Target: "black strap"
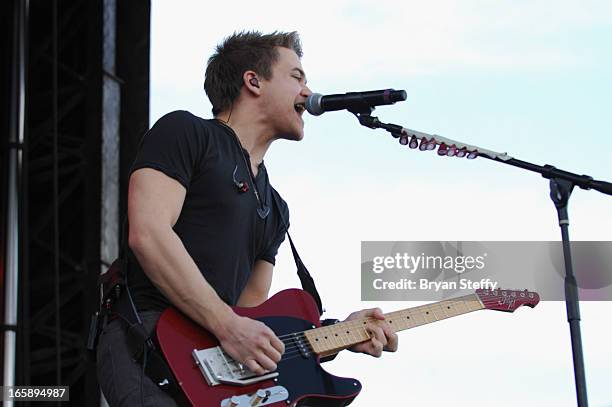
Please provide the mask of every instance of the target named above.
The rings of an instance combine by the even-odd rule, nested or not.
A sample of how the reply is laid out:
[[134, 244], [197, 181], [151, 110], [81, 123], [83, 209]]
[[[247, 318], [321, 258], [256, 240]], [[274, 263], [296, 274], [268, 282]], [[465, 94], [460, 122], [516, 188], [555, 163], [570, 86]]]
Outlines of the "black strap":
[[179, 394], [180, 388], [167, 363], [157, 348], [153, 339], [154, 333], [150, 336], [146, 331], [130, 293], [128, 281], [129, 253], [127, 249], [128, 223], [127, 225], [127, 218], [123, 225], [120, 252], [118, 261], [121, 261], [121, 269], [123, 281], [124, 292], [118, 298], [113, 307], [113, 311], [118, 314], [126, 325], [126, 332], [128, 343], [128, 348], [135, 360], [144, 365], [145, 374], [162, 390], [171, 395]]
[[315, 283], [311, 275], [301, 259], [294, 244], [289, 232], [289, 225], [283, 213], [282, 212], [280, 203], [278, 202], [279, 196], [275, 189], [272, 187], [272, 195], [275, 206], [284, 224], [286, 233], [288, 237], [297, 269], [297, 273], [303, 289], [311, 295], [316, 302], [320, 315], [322, 315], [324, 311], [321, 299], [316, 287]]

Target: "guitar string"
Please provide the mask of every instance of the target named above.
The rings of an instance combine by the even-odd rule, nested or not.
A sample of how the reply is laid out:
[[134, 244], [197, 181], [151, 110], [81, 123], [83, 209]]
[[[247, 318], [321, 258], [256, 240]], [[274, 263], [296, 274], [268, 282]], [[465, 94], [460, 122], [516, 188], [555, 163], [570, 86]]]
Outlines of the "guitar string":
[[[472, 311], [466, 311], [453, 315], [448, 315], [440, 304], [426, 306], [422, 311], [418, 313], [417, 318], [419, 316], [423, 318], [421, 322], [417, 320], [419, 319], [414, 317], [415, 311], [409, 312], [417, 324], [402, 329], [407, 329], [430, 323], [471, 312]], [[287, 338], [282, 341], [286, 345], [285, 353], [295, 351], [300, 352], [299, 345], [293, 345], [297, 334], [299, 336], [299, 340], [308, 345], [310, 345], [308, 340], [304, 340], [305, 332], [293, 333], [279, 336], [279, 338]], [[434, 313], [434, 321], [428, 321], [426, 317], [421, 313], [429, 311], [433, 312], [436, 311], [441, 312], [446, 315], [442, 318], [437, 318]], [[343, 328], [352, 329], [361, 326], [366, 319], [360, 319], [362, 320], [346, 321]], [[485, 307], [499, 303], [499, 298], [512, 298], [510, 297], [502, 297], [485, 298], [482, 302]], [[372, 317], [367, 320], [374, 320]], [[355, 344], [362, 341], [358, 341], [353, 344]], [[290, 341], [288, 344], [285, 340]], [[344, 348], [345, 344], [341, 344]], [[333, 335], [338, 336], [338, 333]], [[400, 310], [395, 312], [401, 312]]]
[[[419, 312], [414, 309], [413, 311], [407, 310], [403, 311], [411, 314], [422, 314], [422, 312], [432, 311], [436, 311], [446, 313], [442, 307], [442, 305], [436, 304], [426, 305], [422, 306], [423, 310]], [[346, 321], [342, 322], [344, 327], [352, 327], [362, 325], [364, 321], [375, 321], [375, 318], [368, 318], [366, 319], [362, 319], [350, 321]], [[303, 334], [308, 331], [323, 328], [331, 328], [336, 325], [330, 325], [332, 326], [314, 328], [305, 331], [286, 334], [277, 337], [280, 339], [283, 338], [287, 339], [298, 334]], [[492, 305], [498, 302], [500, 298], [511, 298], [499, 296], [494, 298], [488, 298], [481, 300], [484, 305]], [[454, 304], [460, 304], [465, 305], [462, 300], [460, 303], [459, 301]], [[461, 315], [465, 313], [471, 312], [472, 311], [461, 312], [461, 313], [456, 315]], [[394, 311], [393, 313], [401, 313], [402, 311]], [[457, 316], [455, 315], [450, 315], [449, 317]], [[420, 306], [415, 308], [421, 308]]]
[[[462, 311], [458, 314], [452, 315], [448, 315], [448, 313], [441, 305], [431, 305], [419, 312], [405, 310], [404, 313], [410, 313], [414, 320], [416, 320], [415, 316], [422, 316], [425, 321], [427, 323], [426, 317], [421, 315], [425, 312], [441, 312], [446, 315], [442, 318], [433, 317], [437, 318], [431, 322], [456, 316], [471, 312], [471, 310], [466, 311]], [[366, 319], [362, 319], [350, 321], [346, 321], [342, 323], [344, 328], [354, 328], [358, 326], [363, 325], [365, 321], [377, 321], [373, 318], [368, 318]], [[288, 340], [293, 340], [296, 335], [302, 335], [311, 330], [306, 330], [308, 331], [296, 332], [278, 336], [279, 339]], [[498, 303], [498, 299], [492, 298], [483, 300], [484, 305], [491, 305]], [[323, 328], [329, 328], [338, 327], [335, 325], [330, 326], [314, 328], [312, 330]], [[400, 313], [403, 311], [395, 311], [394, 313]]]
[[[289, 360], [299, 357], [303, 357], [302, 353], [296, 345], [295, 347], [289, 347], [289, 351], [286, 350], [281, 359], [278, 363]], [[432, 321], [428, 321], [423, 315], [423, 323], [414, 325], [410, 328], [445, 319], [455, 316], [463, 315], [468, 312], [462, 312], [455, 315], [449, 315], [439, 319], [437, 318]], [[489, 298], [480, 301], [486, 306], [495, 304], [499, 302], [499, 298]], [[315, 353], [307, 339], [304, 343], [310, 348], [313, 353]], [[344, 350], [345, 345], [343, 343], [342, 347]], [[300, 336], [305, 336], [302, 332]], [[288, 334], [291, 335], [296, 335], [294, 334]], [[435, 305], [431, 307], [436, 307]], [[302, 340], [305, 338], [301, 338]]]
[[[293, 351], [288, 353], [284, 353], [278, 363], [299, 357], [304, 357], [304, 356], [301, 351], [299, 351], [295, 352]], [[315, 353], [311, 348], [306, 354], [306, 358], [310, 357], [311, 355], [315, 354]], [[235, 361], [231, 356], [224, 351], [223, 352], [224, 356], [234, 361]]]
[[[285, 350], [278, 363], [293, 359], [299, 357], [304, 357], [303, 352], [305, 351], [308, 358], [312, 352], [312, 354], [316, 354], [313, 349], [312, 346], [305, 336], [305, 331], [300, 332], [296, 332], [279, 336], [279, 338], [285, 338], [281, 341], [286, 345]], [[471, 312], [471, 310], [454, 315], [449, 315], [439, 319], [434, 315], [434, 321], [427, 321], [426, 317], [423, 316], [423, 322], [412, 326], [411, 328], [430, 323]], [[375, 320], [372, 318], [365, 319], [350, 321], [346, 321], [347, 325], [344, 325], [345, 328], [356, 327], [363, 324], [363, 320]], [[480, 301], [486, 306], [498, 303], [500, 298], [508, 298], [510, 297], [501, 297], [487, 298]], [[444, 312], [440, 305], [432, 305], [427, 308], [433, 312], [435, 306], [440, 311]], [[300, 345], [294, 344], [297, 339], [308, 349], [300, 349]], [[347, 347], [353, 345], [346, 345], [342, 344], [342, 348]], [[223, 352], [223, 353], [227, 356], [232, 357]], [[410, 313], [407, 309], [406, 311]]]
[[[430, 323], [423, 314], [423, 312], [432, 312], [436, 311], [444, 314], [448, 313], [439, 305], [432, 305], [430, 306], [425, 306], [426, 308], [419, 312], [405, 310], [404, 312], [409, 313], [412, 318], [416, 321], [415, 315], [417, 317], [422, 316], [426, 323]], [[332, 330], [337, 325], [332, 325], [332, 326], [313, 328], [309, 330], [299, 332], [295, 332], [278, 336], [285, 344], [294, 340], [295, 336], [303, 335], [309, 331], [324, 328], [332, 328], [327, 330]], [[362, 319], [350, 321], [344, 321], [342, 327], [348, 329], [355, 328], [364, 324], [364, 322], [377, 320], [373, 318], [368, 318], [366, 319]], [[495, 298], [482, 300], [484, 305], [492, 305], [498, 302], [499, 300]], [[462, 311], [461, 313], [454, 315], [446, 315], [442, 318], [437, 318], [434, 314], [435, 320], [431, 322], [456, 316], [470, 312], [472, 311]], [[394, 313], [399, 313], [403, 311], [395, 311]]]
[[[305, 357], [302, 350], [297, 345], [285, 347], [285, 351], [281, 357], [278, 363], [286, 361], [300, 357]], [[299, 333], [295, 333], [284, 335], [283, 336], [290, 335], [294, 337], [299, 337], [299, 338], [307, 349], [304, 349], [306, 354], [307, 358], [316, 353], [309, 342], [305, 340], [305, 336], [303, 332]], [[354, 344], [342, 344], [342, 349], [352, 346]], [[223, 351], [224, 355], [232, 359], [230, 355]], [[293, 341], [294, 338], [289, 338]]]
[[[286, 347], [285, 351], [281, 357], [280, 362], [296, 358], [297, 357], [303, 357], [304, 350], [308, 358], [312, 354], [316, 354], [316, 353], [308, 341], [304, 340], [304, 338], [301, 338], [306, 349], [300, 349], [298, 345], [294, 346]], [[223, 354], [233, 360], [231, 356], [224, 351], [223, 350]], [[303, 334], [299, 334], [299, 336], [304, 336]], [[345, 346], [353, 346], [351, 345], [342, 345]]]

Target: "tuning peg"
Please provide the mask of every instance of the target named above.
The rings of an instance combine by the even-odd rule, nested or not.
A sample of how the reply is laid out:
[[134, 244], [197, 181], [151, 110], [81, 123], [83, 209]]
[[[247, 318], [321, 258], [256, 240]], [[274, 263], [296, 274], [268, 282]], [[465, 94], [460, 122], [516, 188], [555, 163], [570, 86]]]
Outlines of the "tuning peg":
[[412, 149], [414, 149], [418, 147], [418, 140], [415, 135], [412, 135], [411, 139], [410, 137], [409, 147]]
[[434, 149], [435, 149], [436, 145], [437, 145], [435, 140], [436, 139], [432, 137], [427, 144], [426, 149], [430, 151]]
[[437, 152], [439, 156], [443, 156], [447, 155], [448, 148], [445, 143], [441, 143], [439, 147]]
[[428, 149], [428, 145], [429, 143], [427, 139], [426, 138], [422, 138], [419, 146], [419, 150], [422, 151], [426, 151]]

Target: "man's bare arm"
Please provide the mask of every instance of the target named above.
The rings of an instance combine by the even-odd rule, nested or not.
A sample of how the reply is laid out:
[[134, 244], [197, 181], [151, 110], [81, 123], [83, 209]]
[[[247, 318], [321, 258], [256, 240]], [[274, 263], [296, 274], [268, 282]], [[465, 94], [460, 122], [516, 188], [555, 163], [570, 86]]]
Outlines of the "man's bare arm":
[[144, 168], [134, 172], [130, 178], [128, 195], [129, 245], [147, 275], [158, 289], [178, 308], [196, 322], [214, 334], [228, 353], [239, 361], [244, 363], [256, 373], [261, 374], [264, 370], [274, 370], [284, 348], [283, 344], [268, 327], [261, 322], [238, 316], [219, 297], [203, 276], [173, 229], [181, 210], [186, 194], [185, 188], [177, 181], [154, 169]]
[[246, 286], [242, 292], [238, 301], [237, 305], [243, 307], [254, 307], [261, 304], [268, 299], [270, 287], [271, 287], [273, 272], [273, 264], [263, 260], [258, 260], [255, 264]]

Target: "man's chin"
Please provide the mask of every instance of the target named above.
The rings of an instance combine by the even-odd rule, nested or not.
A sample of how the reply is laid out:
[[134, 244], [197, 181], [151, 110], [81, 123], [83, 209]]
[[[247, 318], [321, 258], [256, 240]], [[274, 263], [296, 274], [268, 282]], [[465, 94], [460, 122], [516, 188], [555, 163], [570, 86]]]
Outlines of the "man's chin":
[[277, 137], [279, 139], [283, 139], [293, 141], [301, 141], [304, 137], [304, 131], [302, 130], [300, 131], [294, 131], [282, 133]]
[[297, 133], [292, 140], [297, 141], [301, 141], [304, 137], [304, 133], [305, 132], [301, 131]]

